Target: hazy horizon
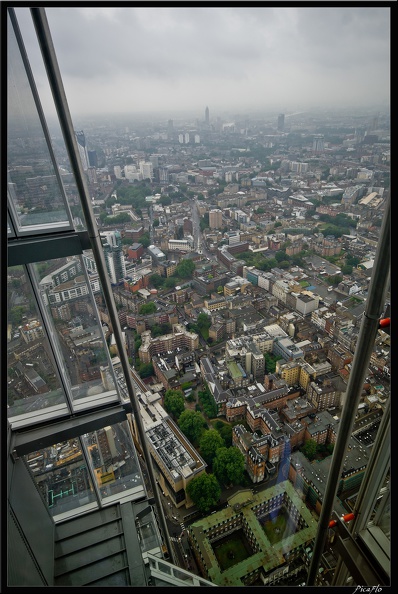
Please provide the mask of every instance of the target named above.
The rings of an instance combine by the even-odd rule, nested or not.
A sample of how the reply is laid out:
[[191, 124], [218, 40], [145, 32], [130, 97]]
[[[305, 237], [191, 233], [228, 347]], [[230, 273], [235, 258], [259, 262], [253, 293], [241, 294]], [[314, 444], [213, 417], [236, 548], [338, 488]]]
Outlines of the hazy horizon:
[[[196, 114], [196, 118], [204, 118], [205, 106], [209, 107], [210, 115], [229, 113], [308, 111], [315, 108], [334, 109], [390, 109], [390, 9], [386, 7], [364, 6], [310, 7], [167, 7], [150, 5], [139, 7], [78, 7], [58, 6], [54, 3], [45, 8], [70, 110], [73, 117], [164, 113], [166, 118], [182, 112]], [[29, 47], [30, 60], [44, 108], [47, 108], [45, 77], [39, 50]], [[27, 44], [34, 42], [34, 28], [29, 22], [29, 9], [15, 6], [16, 13]]]

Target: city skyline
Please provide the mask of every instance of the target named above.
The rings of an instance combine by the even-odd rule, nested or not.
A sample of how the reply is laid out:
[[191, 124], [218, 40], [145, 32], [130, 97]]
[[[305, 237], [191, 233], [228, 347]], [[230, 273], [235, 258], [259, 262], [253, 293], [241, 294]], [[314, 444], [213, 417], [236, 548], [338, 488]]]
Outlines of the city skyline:
[[[60, 7], [50, 3], [46, 11], [72, 117], [89, 115], [162, 112], [195, 111], [199, 119], [205, 119], [205, 106], [210, 108], [210, 120], [224, 110], [238, 111], [271, 110], [281, 113], [314, 107], [363, 108], [375, 105], [389, 107], [390, 85], [390, 7], [211, 7], [156, 7], [149, 5], [141, 7]], [[43, 106], [49, 109], [49, 92], [43, 84], [45, 77], [38, 48], [28, 49]], [[34, 42], [34, 30], [29, 21], [28, 8], [16, 7], [26, 43]]]

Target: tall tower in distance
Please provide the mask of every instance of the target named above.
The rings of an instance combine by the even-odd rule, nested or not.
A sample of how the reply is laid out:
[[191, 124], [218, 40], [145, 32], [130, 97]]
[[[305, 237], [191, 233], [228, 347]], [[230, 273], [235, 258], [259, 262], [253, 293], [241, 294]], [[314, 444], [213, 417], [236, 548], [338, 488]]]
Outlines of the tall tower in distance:
[[316, 153], [320, 153], [324, 152], [324, 135], [322, 134], [316, 134], [313, 136], [313, 140], [312, 151]]
[[85, 136], [83, 131], [75, 131], [75, 134], [77, 142], [79, 152], [84, 172], [88, 170], [89, 164], [88, 150], [87, 149]]
[[167, 129], [167, 133], [168, 139], [172, 139], [174, 134], [174, 129], [173, 120], [171, 119], [168, 120]]
[[285, 115], [283, 114], [279, 114], [278, 118], [277, 127], [278, 131], [284, 131]]
[[208, 126], [209, 122], [209, 109], [210, 108], [206, 107], [205, 112], [205, 122]]

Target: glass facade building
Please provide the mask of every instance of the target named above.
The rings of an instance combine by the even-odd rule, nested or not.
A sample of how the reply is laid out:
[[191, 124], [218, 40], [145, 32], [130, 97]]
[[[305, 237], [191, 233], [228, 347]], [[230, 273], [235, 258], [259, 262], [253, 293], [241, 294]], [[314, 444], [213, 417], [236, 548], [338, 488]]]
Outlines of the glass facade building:
[[[81, 149], [87, 154], [83, 133], [73, 130], [44, 8], [30, 9], [68, 158], [68, 167], [59, 163], [29, 62], [29, 55], [18, 21], [18, 9], [2, 7], [2, 28], [7, 37], [7, 173], [6, 177], [7, 207], [2, 233], [7, 236], [7, 272], [3, 279], [7, 314], [2, 326], [5, 368], [3, 374], [3, 466], [6, 470], [7, 504], [7, 524], [5, 578], [7, 586], [214, 586], [211, 582], [179, 567], [166, 522], [138, 403], [139, 389], [133, 381], [111, 288], [124, 277], [120, 238], [112, 234], [102, 238], [97, 228], [85, 180]], [[356, 503], [355, 518], [349, 527], [335, 514], [334, 503], [340, 466], [346, 444], [342, 435], [331, 468], [328, 497], [324, 500], [328, 521], [321, 515], [309, 571], [308, 585], [324, 586], [319, 570], [331, 517], [336, 519], [335, 536], [340, 559], [333, 572], [336, 585], [388, 585], [390, 575], [390, 427], [388, 404]], [[388, 210], [379, 249], [383, 264], [373, 285], [382, 287], [368, 299], [370, 327], [365, 325], [361, 339], [366, 346], [375, 334], [389, 281]], [[120, 357], [118, 375], [110, 356], [105, 327], [98, 308], [99, 297], [106, 303]], [[369, 352], [365, 349], [357, 371], [358, 384], [363, 376]], [[352, 411], [347, 409], [345, 421], [348, 430], [352, 425]], [[353, 401], [357, 395], [352, 385]]]

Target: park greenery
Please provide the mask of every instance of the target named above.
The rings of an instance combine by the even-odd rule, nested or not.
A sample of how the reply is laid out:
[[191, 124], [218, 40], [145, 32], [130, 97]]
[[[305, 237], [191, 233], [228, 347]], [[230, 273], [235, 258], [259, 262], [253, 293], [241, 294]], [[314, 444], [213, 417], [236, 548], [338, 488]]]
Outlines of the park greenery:
[[221, 488], [217, 478], [212, 474], [204, 473], [189, 482], [187, 486], [187, 492], [190, 497], [200, 512], [205, 513], [209, 512], [219, 501], [221, 494]]
[[226, 487], [243, 483], [245, 467], [245, 457], [239, 449], [235, 447], [221, 447], [216, 450], [216, 454], [213, 460], [212, 468], [215, 475], [220, 483], [226, 486]]
[[178, 419], [184, 410], [185, 408], [185, 399], [182, 390], [176, 390], [170, 389], [166, 390], [164, 398], [164, 407], [167, 413], [169, 413], [174, 419]]
[[215, 403], [214, 399], [207, 385], [205, 385], [204, 389], [198, 391], [198, 398], [204, 412], [207, 417], [212, 418], [217, 417], [217, 407]]
[[211, 466], [217, 453], [217, 449], [225, 446], [224, 441], [222, 437], [219, 432], [215, 429], [209, 429], [204, 432], [200, 440], [199, 445], [199, 449], [202, 456], [206, 462]]
[[203, 416], [200, 412], [187, 409], [181, 413], [178, 419], [178, 425], [181, 430], [184, 434], [192, 443], [195, 447], [198, 446], [201, 437], [204, 431], [207, 426], [206, 422]]
[[232, 444], [232, 427], [228, 422], [218, 419], [214, 420], [216, 421], [211, 421], [211, 426], [215, 428], [218, 432], [222, 438], [224, 443], [223, 446], [230, 447]]

